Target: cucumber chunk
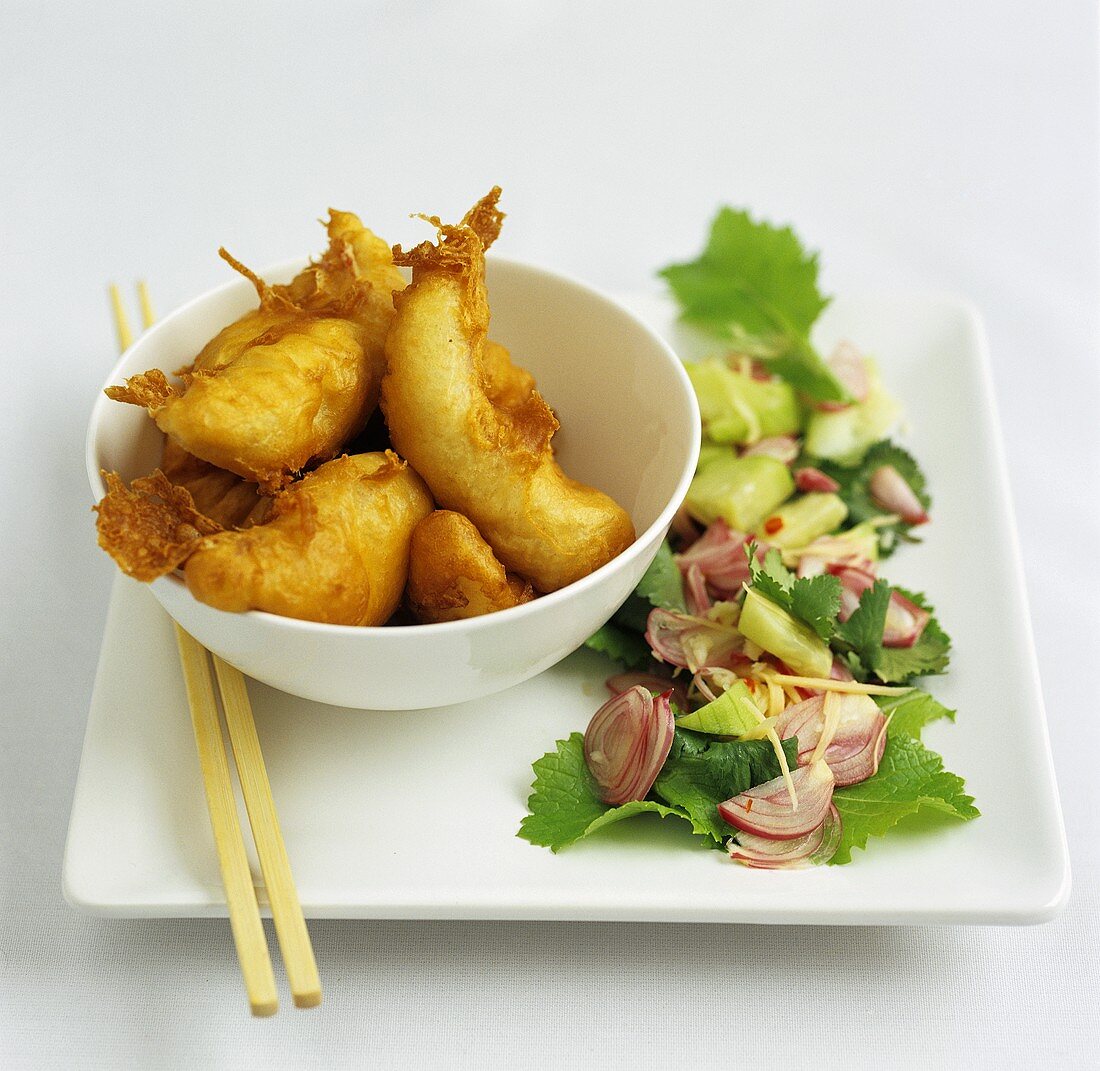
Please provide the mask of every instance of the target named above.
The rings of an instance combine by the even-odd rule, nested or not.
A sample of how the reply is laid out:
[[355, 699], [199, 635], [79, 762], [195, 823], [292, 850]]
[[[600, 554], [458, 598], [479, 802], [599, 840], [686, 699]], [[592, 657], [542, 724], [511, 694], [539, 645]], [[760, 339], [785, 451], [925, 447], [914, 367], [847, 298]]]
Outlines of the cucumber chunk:
[[697, 471], [703, 470], [712, 460], [736, 456], [730, 446], [711, 442], [704, 440], [701, 445], [699, 457], [697, 464]]
[[753, 710], [762, 712], [759, 702], [744, 681], [738, 679], [725, 691], [697, 710], [676, 719], [677, 726], [708, 734], [726, 736], [739, 736], [758, 727], [761, 719]]
[[724, 457], [714, 457], [698, 471], [689, 488], [685, 502], [688, 512], [700, 522], [708, 525], [721, 516], [736, 531], [750, 532], [793, 493], [794, 482], [788, 467], [776, 459], [765, 456], [738, 458], [730, 454]]
[[781, 549], [804, 547], [818, 537], [835, 531], [847, 517], [848, 509], [843, 500], [835, 493], [811, 492], [787, 503], [768, 515], [757, 529], [757, 534], [768, 543]]
[[827, 679], [830, 674], [833, 660], [831, 649], [809, 626], [799, 621], [757, 591], [751, 589], [746, 592], [738, 627], [744, 636], [782, 661], [797, 674]]
[[872, 445], [888, 436], [902, 416], [900, 404], [883, 387], [873, 362], [867, 360], [870, 388], [865, 400], [836, 411], [814, 411], [808, 419], [804, 443], [805, 452], [814, 457], [828, 459], [846, 466], [858, 465]]
[[699, 401], [704, 435], [713, 442], [744, 444], [765, 437], [797, 433], [801, 426], [801, 414], [796, 394], [790, 385], [780, 380], [763, 381], [735, 372], [720, 358], [710, 358], [685, 365]]

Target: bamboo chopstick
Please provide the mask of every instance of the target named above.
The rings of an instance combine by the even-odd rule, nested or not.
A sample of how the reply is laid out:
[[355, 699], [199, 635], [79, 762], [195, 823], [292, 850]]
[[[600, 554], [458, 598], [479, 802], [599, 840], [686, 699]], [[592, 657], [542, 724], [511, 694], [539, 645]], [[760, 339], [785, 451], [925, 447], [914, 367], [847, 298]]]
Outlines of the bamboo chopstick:
[[[253, 1015], [272, 1015], [278, 1006], [271, 963], [238, 818], [206, 649], [177, 624], [175, 628], [192, 714], [192, 719], [234, 939]], [[213, 659], [234, 757], [295, 1006], [312, 1007], [321, 1003], [321, 989], [315, 959], [283, 840], [243, 675], [216, 655]], [[121, 349], [129, 346], [132, 336], [118, 289], [113, 283], [110, 292]], [[140, 281], [138, 289], [144, 327], [149, 327], [155, 319], [147, 285]]]
[[175, 632], [185, 680], [207, 803], [225, 891], [231, 928], [251, 1009], [253, 1016], [270, 1016], [278, 1010], [278, 1000], [273, 970], [240, 826], [206, 649], [176, 623]]
[[129, 348], [133, 340], [132, 334], [118, 286], [111, 282], [108, 289], [114, 317], [120, 353]]
[[269, 902], [294, 1003], [299, 1008], [312, 1007], [321, 1003], [321, 988], [313, 951], [291, 871], [277, 816], [243, 675], [240, 671], [215, 655], [213, 661], [222, 696], [222, 704], [248, 815], [267, 890]]

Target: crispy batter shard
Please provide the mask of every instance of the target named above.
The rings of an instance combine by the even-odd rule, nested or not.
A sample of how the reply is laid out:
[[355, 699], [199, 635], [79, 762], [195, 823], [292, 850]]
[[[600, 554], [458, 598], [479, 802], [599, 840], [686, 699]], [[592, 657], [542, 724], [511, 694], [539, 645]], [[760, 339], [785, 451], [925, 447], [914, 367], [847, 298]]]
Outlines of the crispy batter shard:
[[508, 409], [516, 409], [525, 403], [536, 389], [535, 379], [528, 371], [512, 363], [509, 352], [505, 347], [487, 339], [482, 353], [480, 370], [482, 386], [487, 397], [497, 406]]
[[269, 285], [222, 249], [221, 256], [255, 285], [260, 305], [217, 334], [181, 373], [182, 386], [172, 385], [162, 371], [151, 370], [107, 391], [115, 400], [146, 406], [160, 428], [190, 454], [257, 484], [270, 493], [287, 484], [307, 465], [333, 458], [347, 440], [360, 430], [375, 407], [384, 365], [384, 341], [394, 316], [393, 293], [405, 286], [387, 244], [363, 226], [354, 214], [332, 210], [327, 226], [330, 245], [323, 256], [286, 285]]
[[94, 509], [97, 515], [98, 544], [110, 554], [125, 573], [141, 581], [149, 582], [171, 571], [190, 556], [206, 536], [221, 532], [221, 525], [200, 513], [187, 489], [175, 486], [159, 469], [149, 476], [135, 479], [128, 489], [117, 472], [102, 472], [108, 493]]
[[172, 483], [187, 490], [191, 495], [197, 509], [226, 529], [250, 527], [266, 520], [272, 505], [272, 498], [261, 493], [258, 485], [191, 455], [171, 439], [166, 439], [160, 469]]
[[187, 561], [184, 574], [188, 586], [197, 599], [226, 611], [262, 610], [295, 618], [342, 625], [381, 625], [395, 612], [406, 585], [412, 529], [432, 511], [432, 499], [424, 483], [406, 463], [390, 451], [341, 457], [325, 464], [277, 495], [268, 522], [241, 531], [223, 532], [203, 542]]
[[406, 253], [395, 248], [395, 263], [412, 266], [413, 283], [396, 297], [397, 314], [386, 344], [387, 371], [382, 386], [382, 404], [395, 448], [421, 473], [440, 507], [468, 516], [506, 569], [528, 578], [538, 591], [550, 592], [586, 575], [620, 553], [635, 537], [628, 514], [604, 493], [566, 477], [554, 459], [551, 441], [559, 422], [535, 389], [504, 405], [489, 390], [495, 357], [486, 355], [489, 314], [484, 276], [484, 237], [496, 237], [496, 189], [455, 228], [440, 224], [437, 244], [423, 243]]
[[115, 386], [107, 388], [105, 392], [112, 400], [134, 404], [148, 408], [154, 414], [161, 409], [168, 400], [179, 396], [181, 391], [170, 383], [164, 373], [158, 369], [153, 369], [145, 373], [134, 376], [128, 379], [125, 386]]
[[477, 257], [484, 254], [499, 235], [505, 215], [496, 207], [502, 190], [496, 186], [467, 212], [459, 226], [448, 226], [437, 217], [422, 214], [418, 216], [436, 228], [439, 238], [438, 245], [427, 240], [404, 252], [399, 244], [393, 248], [394, 263], [415, 269], [422, 268], [451, 273], [461, 278], [471, 287], [477, 287]]
[[469, 519], [453, 511], [439, 510], [431, 513], [418, 524], [413, 533], [411, 546], [407, 600], [414, 615], [420, 622], [440, 622], [483, 615], [527, 602], [534, 597], [531, 585], [519, 577], [509, 575]]
[[484, 251], [488, 249], [499, 236], [505, 215], [497, 206], [502, 192], [501, 187], [495, 185], [486, 196], [482, 198], [467, 212], [462, 221], [462, 225], [474, 231], [481, 243]]

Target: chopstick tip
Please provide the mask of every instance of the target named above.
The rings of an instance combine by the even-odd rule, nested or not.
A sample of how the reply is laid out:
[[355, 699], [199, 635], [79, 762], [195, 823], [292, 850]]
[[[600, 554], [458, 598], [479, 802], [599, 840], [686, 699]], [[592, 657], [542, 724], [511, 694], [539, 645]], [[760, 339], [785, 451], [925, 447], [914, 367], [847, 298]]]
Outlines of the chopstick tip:
[[319, 987], [318, 988], [293, 994], [293, 1000], [296, 1007], [302, 1009], [315, 1007], [320, 1005], [322, 1000], [322, 993]]
[[261, 1018], [273, 1016], [278, 1011], [278, 1001], [276, 997], [264, 1000], [259, 1000], [252, 1002], [250, 1006], [253, 1017]]

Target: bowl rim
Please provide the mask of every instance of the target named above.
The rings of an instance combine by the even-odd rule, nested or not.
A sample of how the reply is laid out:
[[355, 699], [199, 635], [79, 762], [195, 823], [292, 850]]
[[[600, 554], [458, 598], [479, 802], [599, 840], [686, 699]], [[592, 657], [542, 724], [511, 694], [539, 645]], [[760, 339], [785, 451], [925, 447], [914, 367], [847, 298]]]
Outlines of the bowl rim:
[[[261, 621], [268, 627], [326, 635], [387, 636], [412, 635], [419, 636], [481, 630], [539, 613], [539, 606], [548, 609], [575, 594], [599, 584], [602, 578], [638, 557], [659, 532], [663, 536], [684, 499], [695, 471], [701, 445], [701, 419], [697, 399], [684, 365], [668, 342], [631, 310], [603, 290], [568, 274], [509, 257], [487, 254], [487, 262], [547, 277], [602, 300], [644, 332], [669, 364], [687, 400], [692, 418], [688, 454], [671, 498], [653, 522], [627, 548], [593, 572], [561, 588], [514, 607], [475, 617], [443, 622], [368, 626], [335, 624], [298, 619], [259, 610], [249, 610], [233, 616]], [[177, 319], [184, 318], [197, 305], [227, 291], [249, 285], [246, 279], [231, 279], [188, 300], [137, 337], [118, 358], [101, 387], [90, 414], [85, 439], [85, 464], [93, 497], [97, 503], [107, 492], [95, 457], [103, 415], [110, 401], [103, 391], [119, 381], [121, 367], [128, 361], [133, 350]], [[265, 279], [302, 268], [310, 261], [300, 256], [271, 264], [256, 273]], [[198, 603], [180, 576], [170, 573], [154, 582], [165, 580], [181, 589], [181, 593]]]

